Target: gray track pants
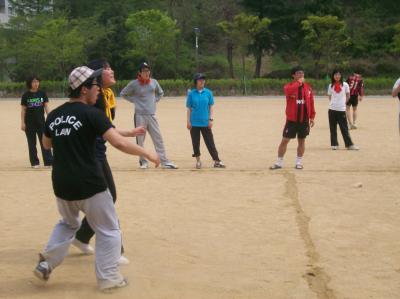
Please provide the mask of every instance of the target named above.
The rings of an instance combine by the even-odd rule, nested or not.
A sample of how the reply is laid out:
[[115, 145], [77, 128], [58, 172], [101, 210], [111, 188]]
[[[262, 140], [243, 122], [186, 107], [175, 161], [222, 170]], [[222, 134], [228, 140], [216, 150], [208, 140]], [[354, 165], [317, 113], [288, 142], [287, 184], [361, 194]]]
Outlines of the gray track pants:
[[95, 232], [96, 239], [95, 258], [95, 266], [98, 285], [100, 289], [111, 287], [121, 282], [123, 278], [118, 269], [118, 261], [121, 255], [121, 237], [118, 220], [110, 192], [107, 188], [105, 192], [98, 193], [91, 197], [83, 200], [69, 201], [57, 198], [57, 204], [59, 212], [62, 218], [54, 228], [43, 254], [42, 254], [52, 269], [58, 266], [63, 260], [68, 253], [69, 247], [74, 238], [76, 232], [80, 226], [79, 210], [84, 212], [89, 224]]
[[[150, 135], [152, 139], [155, 149], [159, 156], [162, 164], [170, 162], [167, 158], [165, 149], [158, 122], [155, 115], [144, 115], [135, 113], [134, 118], [135, 127], [142, 126], [145, 128]], [[136, 136], [137, 144], [143, 147], [145, 138], [145, 135], [141, 136]], [[147, 162], [145, 158], [141, 156], [139, 162], [140, 160], [140, 165]]]

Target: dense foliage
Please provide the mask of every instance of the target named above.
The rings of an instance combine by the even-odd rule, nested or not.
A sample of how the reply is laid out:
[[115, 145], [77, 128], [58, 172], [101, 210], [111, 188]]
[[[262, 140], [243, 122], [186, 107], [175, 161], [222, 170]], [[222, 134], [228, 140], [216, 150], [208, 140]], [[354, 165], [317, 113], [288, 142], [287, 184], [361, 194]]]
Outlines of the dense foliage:
[[145, 1], [141, 0], [10, 0], [14, 13], [9, 23], [0, 26], [0, 79], [10, 79], [14, 81], [22, 81], [33, 71], [46, 80], [64, 80], [71, 68], [97, 57], [105, 57], [110, 61], [119, 79], [130, 79], [134, 77], [139, 63], [145, 59], [153, 65], [154, 76], [161, 79], [189, 79], [196, 70], [195, 33], [193, 28], [200, 28], [198, 55], [199, 70], [207, 73], [209, 78], [224, 78], [287, 77], [291, 65], [300, 64], [306, 67], [308, 77], [324, 78], [333, 67], [339, 67], [346, 73], [357, 70], [367, 76], [398, 76], [400, 72], [398, 60], [400, 53], [400, 5], [394, 0], [339, 0], [335, 1], [321, 0], [164, 0]]

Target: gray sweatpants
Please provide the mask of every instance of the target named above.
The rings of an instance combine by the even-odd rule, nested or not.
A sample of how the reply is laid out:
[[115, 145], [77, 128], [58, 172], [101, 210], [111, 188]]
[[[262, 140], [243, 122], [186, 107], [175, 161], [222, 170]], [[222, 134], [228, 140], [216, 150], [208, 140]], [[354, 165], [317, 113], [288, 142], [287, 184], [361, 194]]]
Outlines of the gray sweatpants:
[[100, 289], [111, 287], [121, 282], [123, 278], [119, 271], [118, 265], [118, 261], [121, 255], [121, 237], [118, 220], [110, 192], [107, 188], [105, 192], [98, 193], [91, 197], [83, 200], [69, 201], [57, 198], [57, 204], [59, 212], [62, 218], [54, 228], [44, 252], [42, 254], [52, 269], [58, 266], [63, 260], [68, 253], [69, 246], [74, 239], [75, 233], [79, 229], [80, 225], [79, 211], [84, 212], [89, 224], [95, 232], [96, 239], [95, 258], [95, 266], [98, 285]]
[[[165, 149], [158, 122], [155, 115], [144, 115], [135, 113], [134, 118], [135, 127], [142, 126], [145, 128], [150, 135], [152, 139], [155, 149], [159, 156], [162, 164], [171, 162], [167, 158]], [[145, 135], [141, 136], [136, 136], [137, 144], [143, 147], [145, 138]], [[140, 160], [140, 165], [147, 162], [145, 158], [141, 156], [139, 162]]]

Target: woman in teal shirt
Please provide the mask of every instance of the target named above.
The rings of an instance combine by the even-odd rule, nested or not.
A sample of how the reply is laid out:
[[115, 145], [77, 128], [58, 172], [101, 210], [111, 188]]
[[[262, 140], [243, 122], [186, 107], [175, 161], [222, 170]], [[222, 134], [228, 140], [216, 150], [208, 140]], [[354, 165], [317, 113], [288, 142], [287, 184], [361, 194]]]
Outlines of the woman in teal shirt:
[[194, 152], [192, 156], [196, 158], [196, 168], [200, 169], [202, 165], [200, 158], [200, 133], [202, 134], [204, 141], [211, 156], [214, 161], [214, 168], [225, 168], [225, 166], [219, 158], [217, 150], [215, 146], [212, 130], [213, 122], [213, 111], [214, 99], [211, 90], [205, 88], [205, 78], [204, 74], [198, 73], [194, 77], [194, 82], [195, 88], [188, 93], [186, 104], [187, 110], [187, 127], [190, 131], [192, 142]]

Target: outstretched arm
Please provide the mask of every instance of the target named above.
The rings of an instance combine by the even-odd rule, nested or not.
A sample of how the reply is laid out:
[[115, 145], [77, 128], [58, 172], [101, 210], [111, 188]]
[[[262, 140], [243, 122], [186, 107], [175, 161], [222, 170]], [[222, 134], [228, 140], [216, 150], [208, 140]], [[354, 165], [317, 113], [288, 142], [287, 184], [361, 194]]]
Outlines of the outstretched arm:
[[134, 137], [143, 135], [146, 133], [146, 129], [144, 127], [140, 126], [133, 129], [123, 130], [125, 129], [116, 129], [119, 134], [125, 137]]
[[158, 155], [154, 152], [147, 150], [140, 146], [139, 146], [128, 139], [120, 135], [114, 128], [110, 128], [103, 134], [103, 138], [109, 142], [113, 146], [119, 150], [123, 152], [131, 155], [142, 156], [154, 163], [157, 168], [160, 163], [160, 159]]

